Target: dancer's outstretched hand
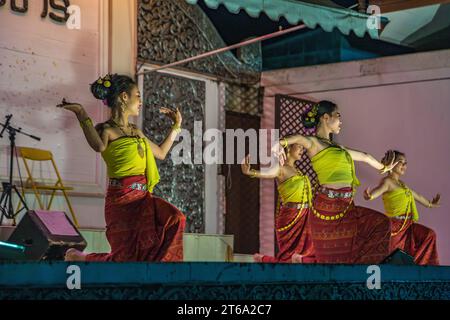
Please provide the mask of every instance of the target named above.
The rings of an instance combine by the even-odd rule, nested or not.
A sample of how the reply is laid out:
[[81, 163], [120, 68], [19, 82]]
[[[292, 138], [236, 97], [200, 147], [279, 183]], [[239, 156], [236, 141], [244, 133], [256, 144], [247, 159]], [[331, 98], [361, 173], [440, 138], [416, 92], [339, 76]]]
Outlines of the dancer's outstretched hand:
[[58, 108], [62, 108], [73, 112], [77, 115], [81, 114], [84, 110], [84, 109], [81, 104], [77, 103], [75, 103], [67, 102], [65, 98], [63, 98], [61, 103], [57, 105]]
[[366, 188], [368, 189], [365, 189], [363, 195], [365, 200], [371, 200], [372, 197], [370, 192], [370, 188]]
[[437, 194], [433, 199], [430, 204], [431, 204], [431, 208], [436, 208], [440, 207], [440, 194]]
[[165, 107], [161, 107], [163, 108], [160, 108], [160, 113], [162, 113], [166, 115], [170, 118], [171, 118], [175, 125], [181, 127], [182, 119], [182, 117], [181, 112], [180, 112], [178, 107], [174, 110]]
[[384, 165], [386, 166], [382, 169], [381, 169], [380, 173], [383, 174], [392, 170], [399, 162], [399, 161], [394, 162], [394, 159], [392, 159], [391, 163], [388, 165]]
[[250, 159], [250, 155], [247, 155], [243, 160], [241, 163], [241, 169], [244, 175], [250, 175], [251, 169]]
[[278, 143], [277, 144], [273, 146], [271, 150], [274, 155], [279, 159], [279, 162], [280, 166], [283, 166], [287, 158], [283, 147]]

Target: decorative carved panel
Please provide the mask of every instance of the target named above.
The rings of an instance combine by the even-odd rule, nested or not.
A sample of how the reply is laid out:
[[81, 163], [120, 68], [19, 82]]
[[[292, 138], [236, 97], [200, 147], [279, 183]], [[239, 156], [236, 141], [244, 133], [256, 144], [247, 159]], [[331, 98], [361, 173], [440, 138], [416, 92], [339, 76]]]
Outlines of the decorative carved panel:
[[226, 111], [230, 111], [234, 112], [243, 113], [256, 116], [260, 116], [262, 114], [263, 102], [263, 88], [259, 87], [243, 85], [227, 84], [226, 87], [226, 94], [225, 107]]
[[[164, 161], [157, 161], [161, 179], [154, 192], [158, 196], [162, 197], [176, 206], [185, 214], [187, 219], [185, 232], [196, 233], [204, 232], [204, 192], [204, 164], [194, 164], [194, 121], [200, 121], [204, 124], [205, 83], [201, 81], [188, 79], [171, 75], [156, 73], [151, 73], [144, 76], [144, 119], [143, 126], [145, 134], [158, 144], [162, 143], [169, 132], [173, 122], [159, 112], [159, 108], [163, 106], [172, 108], [179, 107], [183, 117], [183, 128], [189, 131], [191, 135], [191, 145], [190, 156], [192, 164], [180, 164], [174, 165], [170, 152]], [[202, 140], [203, 132], [203, 127], [201, 132], [197, 132]], [[181, 143], [181, 139], [173, 144]]]
[[[312, 101], [303, 100], [288, 96], [281, 95], [277, 95], [275, 99], [276, 117], [275, 125], [280, 131], [280, 137], [283, 137], [287, 135], [299, 134], [306, 135], [315, 135], [315, 129], [306, 129], [303, 125], [300, 116], [313, 107], [314, 102]], [[317, 176], [312, 167], [310, 160], [305, 151], [301, 160], [296, 162], [297, 167], [303, 174], [308, 175], [313, 189], [318, 183]]]
[[[226, 46], [215, 28], [201, 8], [179, 0], [140, 0], [138, 12], [138, 59], [144, 62], [158, 64], [167, 64]], [[206, 58], [200, 59], [186, 64], [182, 67], [191, 71], [213, 75], [226, 82], [259, 84], [262, 61], [261, 47], [258, 43], [238, 49], [238, 59], [229, 51]]]

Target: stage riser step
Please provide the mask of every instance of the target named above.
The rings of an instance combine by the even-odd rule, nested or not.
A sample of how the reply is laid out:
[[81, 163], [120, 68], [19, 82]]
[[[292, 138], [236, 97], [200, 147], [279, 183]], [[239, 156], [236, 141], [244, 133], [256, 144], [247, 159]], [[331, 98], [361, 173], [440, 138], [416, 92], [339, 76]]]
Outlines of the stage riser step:
[[[189, 262], [234, 262], [233, 249], [233, 235], [200, 234], [185, 233], [183, 238], [184, 252], [184, 261]], [[85, 252], [90, 253], [106, 253], [110, 251], [110, 247], [106, 238], [105, 230], [79, 229], [80, 232], [86, 240], [88, 244]], [[13, 227], [0, 227], [0, 241], [6, 241], [14, 229]], [[240, 255], [236, 255], [236, 262], [252, 262], [252, 256]]]

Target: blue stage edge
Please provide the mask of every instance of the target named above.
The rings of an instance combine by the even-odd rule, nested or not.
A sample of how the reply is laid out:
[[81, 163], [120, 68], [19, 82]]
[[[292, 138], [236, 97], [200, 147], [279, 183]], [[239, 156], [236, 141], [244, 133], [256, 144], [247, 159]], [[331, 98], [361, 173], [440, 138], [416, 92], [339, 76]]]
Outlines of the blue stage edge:
[[[369, 289], [367, 283], [373, 283], [369, 278], [375, 274], [366, 265], [315, 265], [236, 263], [84, 263], [72, 264], [64, 262], [5, 262], [0, 264], [0, 300], [11, 300], [58, 299], [69, 300], [78, 299], [83, 300], [87, 299], [104, 300], [108, 299], [123, 300], [135, 299], [142, 300], [329, 300], [415, 300], [429, 299], [450, 300], [450, 267], [432, 267], [380, 265], [380, 289]], [[67, 282], [71, 283], [75, 275], [73, 265], [79, 266], [81, 289], [68, 289]]]

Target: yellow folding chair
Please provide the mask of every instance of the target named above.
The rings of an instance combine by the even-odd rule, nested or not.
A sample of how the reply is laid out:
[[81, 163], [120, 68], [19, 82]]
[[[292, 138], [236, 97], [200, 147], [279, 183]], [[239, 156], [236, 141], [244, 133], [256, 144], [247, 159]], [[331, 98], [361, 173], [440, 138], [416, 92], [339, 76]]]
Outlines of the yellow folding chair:
[[[28, 176], [28, 177], [23, 187], [23, 195], [26, 190], [33, 190], [41, 210], [50, 210], [54, 198], [57, 191], [61, 191], [66, 201], [74, 223], [78, 228], [78, 223], [70, 201], [66, 191], [73, 190], [73, 188], [64, 186], [63, 182], [60, 175], [52, 154], [50, 151], [33, 148], [23, 147], [17, 147], [18, 154], [23, 160]], [[27, 160], [32, 161], [50, 161], [56, 174], [57, 179], [55, 184], [47, 184], [39, 183], [34, 179]], [[51, 195], [47, 206], [45, 209], [41, 196], [40, 191], [51, 191]]]

